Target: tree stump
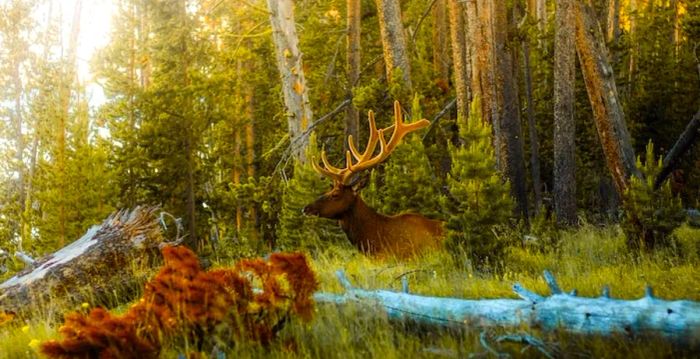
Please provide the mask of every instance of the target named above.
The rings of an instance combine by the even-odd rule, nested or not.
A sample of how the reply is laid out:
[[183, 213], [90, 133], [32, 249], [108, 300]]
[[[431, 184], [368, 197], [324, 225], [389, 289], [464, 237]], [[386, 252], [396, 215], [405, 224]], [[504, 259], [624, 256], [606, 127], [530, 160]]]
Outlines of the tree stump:
[[145, 270], [155, 265], [154, 259], [159, 259], [158, 248], [163, 242], [163, 235], [156, 215], [157, 207], [137, 207], [132, 210], [121, 210], [112, 214], [100, 225], [93, 226], [79, 239], [55, 252], [37, 260], [33, 265], [0, 284], [0, 311], [29, 314], [31, 310], [44, 309], [50, 314], [55, 310], [62, 312], [66, 307], [77, 306], [84, 302], [104, 304], [128, 300], [128, 288], [138, 288], [139, 276], [144, 277], [149, 273]]

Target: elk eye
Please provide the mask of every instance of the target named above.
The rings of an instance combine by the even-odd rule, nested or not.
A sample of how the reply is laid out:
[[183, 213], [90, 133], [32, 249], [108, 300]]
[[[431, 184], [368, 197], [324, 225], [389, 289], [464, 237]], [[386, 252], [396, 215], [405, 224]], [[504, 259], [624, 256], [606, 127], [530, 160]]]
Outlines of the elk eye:
[[330, 194], [330, 197], [333, 199], [338, 199], [340, 197], [340, 193], [336, 192], [334, 192]]

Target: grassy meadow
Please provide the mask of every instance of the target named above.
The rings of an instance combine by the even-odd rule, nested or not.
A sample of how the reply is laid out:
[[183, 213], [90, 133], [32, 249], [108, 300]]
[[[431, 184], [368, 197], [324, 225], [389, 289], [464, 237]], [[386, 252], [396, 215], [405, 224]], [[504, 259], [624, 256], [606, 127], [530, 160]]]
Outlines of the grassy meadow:
[[[683, 299], [700, 300], [700, 230], [684, 226], [676, 231], [676, 247], [649, 255], [634, 255], [627, 250], [622, 232], [617, 227], [601, 228], [585, 225], [577, 230], [560, 233], [558, 245], [545, 249], [521, 246], [511, 247], [499, 271], [477, 271], [466, 265], [457, 267], [448, 252], [436, 252], [405, 262], [367, 258], [349, 247], [333, 246], [314, 252], [312, 264], [320, 282], [321, 291], [338, 293], [342, 290], [333, 272], [343, 268], [353, 285], [363, 288], [401, 290], [401, 277], [408, 277], [411, 293], [466, 298], [516, 298], [510, 287], [515, 281], [540, 294], [549, 294], [541, 273], [546, 269], [552, 271], [563, 290], [577, 289], [580, 296], [599, 296], [604, 285], [609, 285], [612, 297], [631, 299], [641, 298], [646, 285], [652, 285], [656, 296], [666, 299]], [[529, 334], [545, 342], [548, 352], [556, 357], [579, 358], [632, 358], [693, 357], [697, 348], [676, 346], [659, 338], [589, 337], [560, 333], [544, 333], [532, 328], [494, 328], [487, 331], [469, 327], [453, 330], [439, 330], [407, 324], [389, 322], [381, 311], [355, 306], [318, 305], [312, 322], [290, 321], [279, 334], [278, 340], [266, 348], [255, 343], [243, 342], [219, 349], [229, 358], [282, 358], [291, 357], [314, 358], [435, 358], [494, 357], [482, 343], [482, 337], [493, 350], [516, 357], [544, 357], [540, 351], [527, 345], [510, 343], [497, 344], [492, 339], [501, 334]], [[15, 321], [0, 327], [0, 358], [23, 358], [40, 357], [35, 349], [42, 340], [59, 337], [55, 313], [67, 310], [83, 310], [87, 308], [57, 308], [49, 303], [28, 322]], [[185, 342], [165, 349], [161, 356], [174, 359], [179, 353], [192, 350]], [[116, 311], [124, 310], [130, 303], [123, 303]], [[227, 265], [226, 261], [219, 261], [214, 266]]]

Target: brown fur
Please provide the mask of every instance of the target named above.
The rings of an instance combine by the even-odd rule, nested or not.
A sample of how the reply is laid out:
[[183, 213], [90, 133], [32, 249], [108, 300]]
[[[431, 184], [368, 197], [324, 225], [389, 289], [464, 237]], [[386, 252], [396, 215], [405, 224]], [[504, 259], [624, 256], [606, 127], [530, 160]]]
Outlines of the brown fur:
[[365, 254], [380, 257], [395, 256], [401, 258], [409, 257], [430, 249], [439, 247], [444, 239], [444, 230], [442, 222], [430, 219], [418, 214], [401, 214], [393, 216], [382, 215], [366, 205], [357, 192], [350, 186], [336, 184], [332, 190], [322, 196], [313, 203], [304, 208], [304, 213], [337, 220], [352, 244]]

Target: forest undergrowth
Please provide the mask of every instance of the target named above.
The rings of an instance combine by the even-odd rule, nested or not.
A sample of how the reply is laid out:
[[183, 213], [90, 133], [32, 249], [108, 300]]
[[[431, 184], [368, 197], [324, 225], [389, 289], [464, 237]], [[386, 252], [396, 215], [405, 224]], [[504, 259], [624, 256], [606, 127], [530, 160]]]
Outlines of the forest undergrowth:
[[[353, 284], [364, 289], [401, 289], [401, 278], [407, 277], [412, 294], [466, 298], [517, 298], [510, 288], [515, 281], [540, 294], [550, 293], [541, 275], [545, 269], [553, 272], [563, 290], [577, 289], [580, 296], [600, 296], [603, 286], [608, 285], [614, 298], [637, 299], [643, 295], [645, 286], [653, 286], [655, 296], [665, 299], [687, 299], [700, 301], [700, 229], [683, 226], [676, 230], [675, 245], [652, 254], [632, 253], [627, 249], [622, 231], [616, 226], [604, 228], [584, 225], [578, 229], [559, 233], [560, 238], [555, 245], [544, 247], [531, 244], [510, 247], [503, 262], [491, 266], [499, 270], [476, 270], [467, 263], [457, 266], [448, 252], [437, 251], [405, 262], [389, 259], [379, 260], [366, 257], [348, 246], [335, 245], [313, 252], [311, 264], [319, 279], [321, 292], [341, 293], [342, 289], [335, 276], [336, 269], [343, 269]], [[312, 322], [291, 319], [271, 344], [264, 346], [249, 342], [233, 343], [227, 348], [218, 348], [228, 358], [264, 357], [269, 358], [300, 357], [323, 358], [433, 358], [494, 357], [490, 349], [517, 357], [543, 357], [542, 353], [535, 348], [520, 344], [497, 344], [491, 339], [500, 334], [529, 334], [543, 341], [549, 354], [559, 357], [586, 358], [645, 357], [692, 357], [697, 354], [698, 346], [676, 346], [660, 338], [596, 337], [575, 335], [559, 332], [543, 332], [530, 328], [504, 328], [487, 330], [466, 327], [454, 330], [437, 330], [408, 323], [400, 324], [389, 322], [381, 310], [369, 310], [365, 307], [317, 304]], [[0, 327], [0, 358], [40, 357], [38, 349], [41, 342], [59, 338], [58, 329], [62, 322], [55, 317], [57, 312], [88, 309], [92, 304], [85, 302], [81, 308], [53, 308], [50, 303], [27, 322], [12, 322]], [[195, 348], [166, 346], [160, 357], [173, 358]], [[113, 311], [124, 312], [132, 303], [124, 303]], [[233, 265], [225, 261], [216, 262], [215, 266]]]

